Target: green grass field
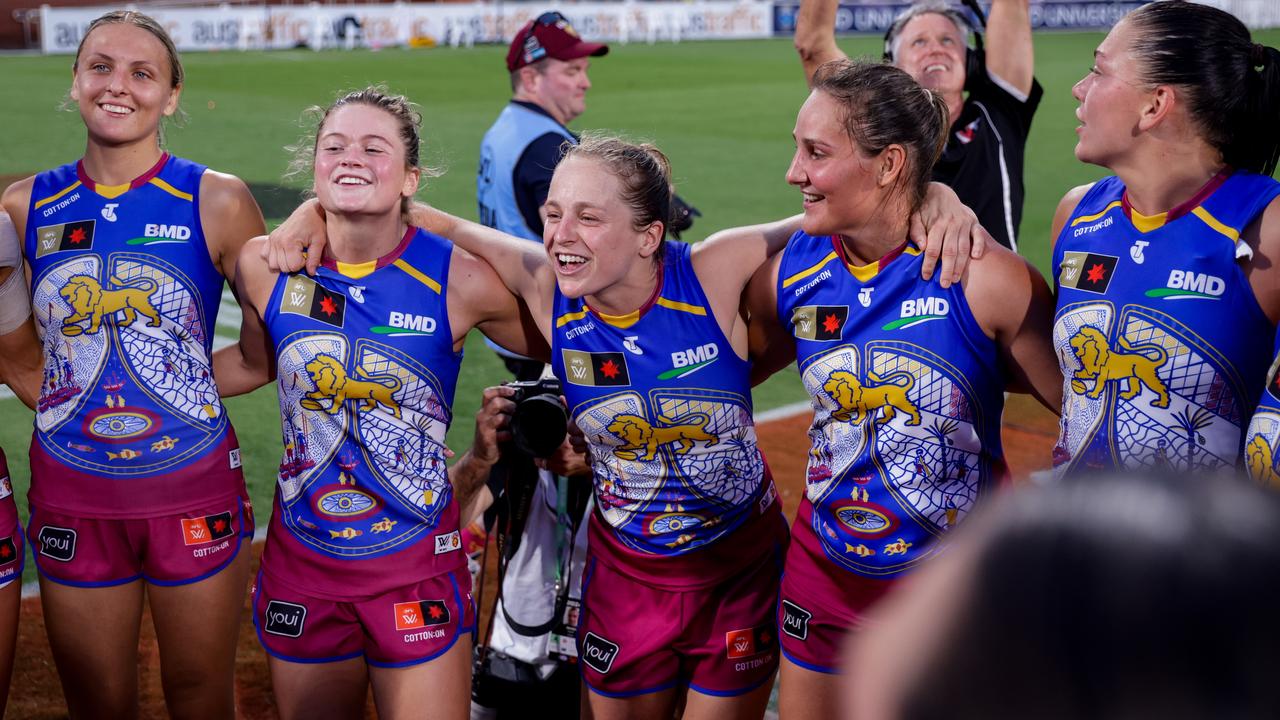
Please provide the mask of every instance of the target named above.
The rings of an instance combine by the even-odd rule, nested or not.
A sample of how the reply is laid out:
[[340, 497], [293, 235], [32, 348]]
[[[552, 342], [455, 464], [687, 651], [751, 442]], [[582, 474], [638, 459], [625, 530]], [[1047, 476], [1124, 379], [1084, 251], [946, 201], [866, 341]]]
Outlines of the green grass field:
[[[337, 91], [380, 82], [422, 104], [427, 163], [445, 172], [429, 183], [422, 197], [435, 205], [474, 218], [474, 173], [480, 138], [510, 95], [503, 63], [504, 47], [466, 49], [190, 54], [184, 58], [188, 75], [182, 103], [190, 118], [184, 126], [169, 128], [169, 150], [239, 176], [252, 185], [270, 224], [278, 223], [295, 204], [298, 191], [281, 185], [288, 158], [284, 148], [304, 134], [299, 117], [306, 106], [328, 102]], [[657, 142], [671, 157], [680, 192], [704, 212], [690, 235], [695, 241], [721, 228], [785, 217], [800, 210], [799, 193], [785, 184], [784, 174], [793, 149], [789, 131], [806, 92], [798, 61], [788, 39], [614, 46], [610, 55], [592, 63], [588, 113], [573, 124], [575, 129], [606, 129]], [[1070, 86], [1087, 70], [1100, 33], [1037, 34], [1037, 75], [1046, 90], [1027, 150], [1027, 198], [1021, 234], [1022, 252], [1043, 270], [1047, 270], [1049, 225], [1053, 208], [1067, 188], [1102, 176], [1101, 169], [1079, 164], [1072, 156], [1074, 117]], [[25, 175], [75, 159], [83, 151], [84, 131], [76, 113], [56, 110], [69, 85], [70, 57], [7, 56], [0, 59], [0, 95], [8, 98], [0, 176]], [[280, 450], [279, 420], [272, 387], [228, 403], [243, 446], [246, 473], [261, 522], [265, 521]], [[480, 389], [504, 377], [493, 355], [472, 336], [459, 383], [450, 446], [459, 452], [468, 447]], [[0, 400], [0, 444], [6, 451], [25, 519], [26, 460], [31, 414], [14, 399]], [[806, 398], [794, 371], [787, 371], [757, 390], [758, 410]], [[842, 43], [851, 56], [877, 54], [877, 38], [850, 38]], [[236, 323], [223, 318], [217, 330], [223, 342], [234, 339]], [[1258, 42], [1280, 46], [1280, 30], [1254, 34]]]

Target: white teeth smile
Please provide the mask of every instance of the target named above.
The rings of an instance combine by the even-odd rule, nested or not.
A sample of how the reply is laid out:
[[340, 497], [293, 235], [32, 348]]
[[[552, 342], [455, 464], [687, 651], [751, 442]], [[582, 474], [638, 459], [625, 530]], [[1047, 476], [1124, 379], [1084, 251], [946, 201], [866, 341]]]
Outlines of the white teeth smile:
[[132, 112], [132, 109], [127, 107], [108, 103], [103, 103], [100, 107], [109, 112], [119, 114], [127, 114]]
[[809, 193], [802, 193], [803, 199], [806, 202], [816, 202], [822, 200], [825, 196]]
[[338, 185], [369, 185], [368, 181], [360, 178], [350, 177], [342, 177], [337, 180]]
[[581, 264], [587, 262], [586, 258], [579, 256], [562, 253], [558, 253], [556, 256], [558, 261], [562, 264]]
[[946, 71], [947, 67], [942, 64], [933, 64], [925, 67], [925, 72], [942, 72]]

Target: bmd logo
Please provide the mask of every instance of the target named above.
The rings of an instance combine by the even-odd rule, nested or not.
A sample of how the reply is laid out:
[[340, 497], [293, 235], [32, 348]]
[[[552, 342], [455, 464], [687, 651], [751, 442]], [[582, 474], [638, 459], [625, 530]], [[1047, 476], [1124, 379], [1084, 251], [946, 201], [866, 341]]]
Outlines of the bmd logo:
[[163, 238], [175, 240], [185, 240], [189, 239], [191, 235], [190, 227], [179, 225], [151, 224], [146, 224], [144, 228], [144, 236], [150, 238]]
[[888, 330], [904, 329], [935, 320], [943, 319], [949, 312], [949, 302], [943, 297], [925, 297], [903, 301], [899, 319], [886, 324], [881, 329]]
[[374, 333], [391, 336], [422, 335], [433, 335], [437, 327], [437, 321], [432, 317], [393, 311], [389, 315], [387, 325], [375, 326], [371, 328]]
[[1225, 293], [1225, 281], [1218, 277], [1206, 274], [1175, 269], [1171, 271], [1165, 287], [1148, 290], [1145, 294], [1149, 297], [1170, 300], [1197, 299], [1218, 299]]
[[675, 378], [683, 378], [715, 362], [720, 351], [715, 343], [708, 343], [700, 346], [671, 353], [671, 360], [673, 368], [662, 373], [657, 377], [663, 380]]
[[151, 245], [173, 243], [181, 243], [190, 239], [192, 234], [190, 227], [182, 225], [173, 225], [148, 223], [144, 225], [143, 237], [134, 238], [127, 241], [126, 245]]

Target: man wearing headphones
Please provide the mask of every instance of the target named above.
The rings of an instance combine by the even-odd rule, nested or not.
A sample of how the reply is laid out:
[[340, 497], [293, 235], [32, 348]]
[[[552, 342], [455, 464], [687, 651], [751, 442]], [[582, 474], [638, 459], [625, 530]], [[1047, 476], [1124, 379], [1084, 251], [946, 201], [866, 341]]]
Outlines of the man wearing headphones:
[[[935, 0], [914, 4], [897, 17], [885, 37], [885, 60], [904, 70], [925, 87], [940, 93], [950, 108], [951, 128], [944, 151], [934, 168], [933, 180], [949, 185], [999, 243], [1015, 250], [1024, 197], [1023, 177], [1025, 146], [1032, 119], [1044, 92], [1033, 76], [1033, 51], [1028, 0], [992, 0], [989, 20], [985, 22], [985, 52], [982, 32], [960, 10]], [[834, 29], [839, 0], [802, 0], [795, 33], [795, 42], [808, 80], [823, 63], [847, 57], [836, 45]], [[985, 21], [975, 2], [964, 0], [981, 25]], [[971, 32], [976, 39], [972, 47], [966, 42]]]

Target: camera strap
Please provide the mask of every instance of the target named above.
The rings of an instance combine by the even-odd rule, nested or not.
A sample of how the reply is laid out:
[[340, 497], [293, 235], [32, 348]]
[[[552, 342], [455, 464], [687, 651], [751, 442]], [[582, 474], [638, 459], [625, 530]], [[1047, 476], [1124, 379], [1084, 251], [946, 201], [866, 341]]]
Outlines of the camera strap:
[[[545, 622], [538, 625], [525, 625], [515, 620], [508, 611], [505, 603], [501, 603], [507, 559], [505, 552], [500, 558], [498, 598], [505, 620], [515, 633], [528, 637], [537, 637], [551, 632], [564, 616], [572, 585], [572, 561], [581, 519], [589, 493], [575, 493], [571, 501], [570, 479], [557, 475], [557, 490], [556, 513], [558, 527], [555, 578], [554, 584], [556, 597], [551, 617]], [[526, 498], [526, 516], [530, 499]]]

